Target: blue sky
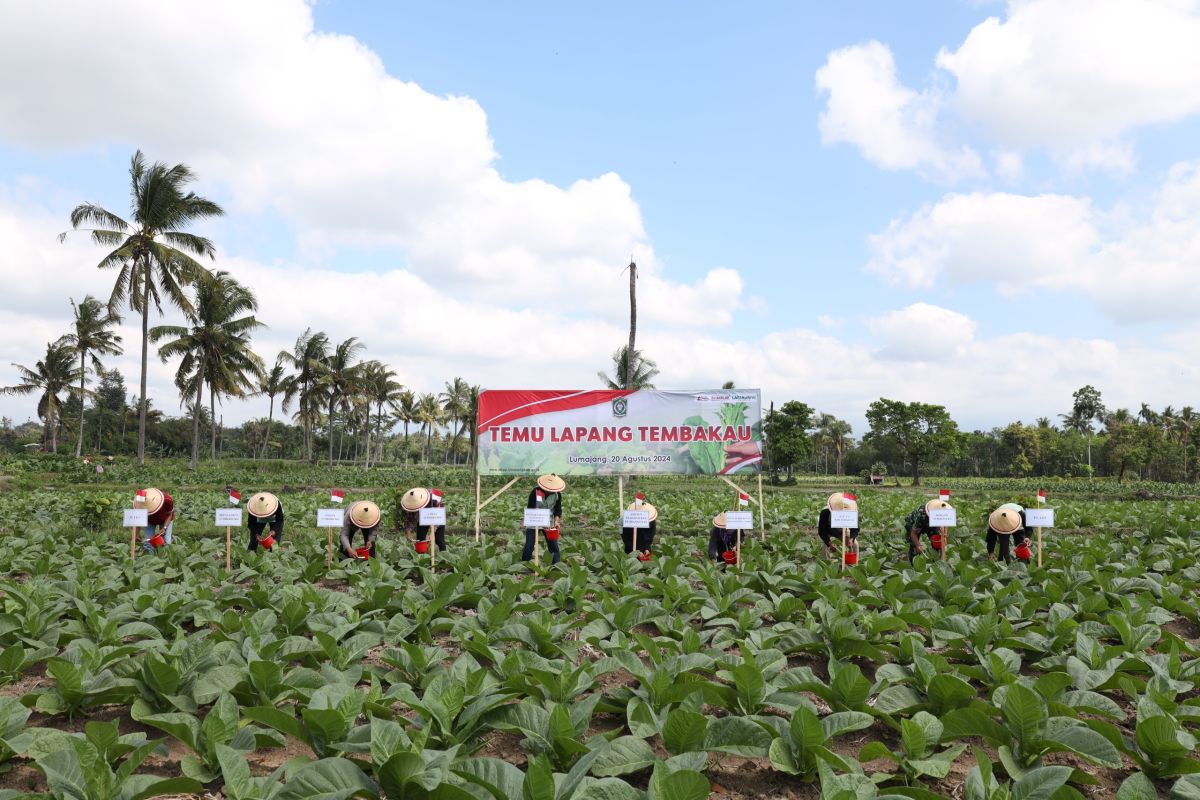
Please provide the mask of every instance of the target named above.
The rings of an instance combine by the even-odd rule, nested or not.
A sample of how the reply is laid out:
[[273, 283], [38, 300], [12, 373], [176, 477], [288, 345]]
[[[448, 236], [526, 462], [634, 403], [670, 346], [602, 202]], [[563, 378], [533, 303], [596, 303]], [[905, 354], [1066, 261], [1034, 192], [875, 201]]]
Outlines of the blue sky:
[[[1077, 385], [1094, 382], [1117, 404], [1187, 405], [1200, 380], [1193, 369], [1198, 239], [1189, 222], [1200, 203], [1195, 167], [1200, 92], [1191, 85], [1200, 17], [1195, 3], [1142, 3], [1137, 0], [817, 4], [771, 3], [456, 4], [273, 0], [252, 7], [216, 1], [202, 10], [126, 0], [104, 18], [1, 2], [0, 55], [0, 231], [13, 231], [2, 277], [12, 287], [0, 363], [23, 362], [67, 323], [66, 293], [105, 292], [108, 278], [88, 269], [99, 257], [85, 242], [51, 242], [73, 204], [90, 198], [124, 211], [125, 171], [132, 148], [197, 168], [201, 191], [223, 202], [230, 215], [206, 230], [221, 247], [221, 263], [259, 291], [268, 325], [261, 352], [268, 358], [310, 324], [362, 340], [418, 391], [434, 390], [455, 374], [486, 386], [589, 385], [623, 337], [625, 306], [619, 271], [632, 252], [643, 265], [643, 346], [664, 371], [659, 385], [700, 387], [733, 378], [775, 400], [800, 399], [860, 424], [865, 404], [879, 395], [946, 403], [967, 427], [1064, 412]], [[172, 408], [171, 365], [155, 364], [151, 390]], [[262, 413], [258, 400], [227, 405], [231, 419]], [[29, 410], [4, 398], [0, 412], [22, 419]], [[127, 356], [120, 365], [132, 385], [137, 367]]]

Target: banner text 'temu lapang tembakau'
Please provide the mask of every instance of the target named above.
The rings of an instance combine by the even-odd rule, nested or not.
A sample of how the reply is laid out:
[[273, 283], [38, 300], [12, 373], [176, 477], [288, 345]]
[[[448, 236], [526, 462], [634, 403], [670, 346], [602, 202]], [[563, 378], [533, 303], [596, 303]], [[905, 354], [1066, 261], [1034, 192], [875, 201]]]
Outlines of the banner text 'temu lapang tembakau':
[[480, 474], [534, 475], [550, 472], [565, 475], [644, 474], [722, 474], [759, 470], [762, 454], [761, 403], [759, 390], [668, 391], [650, 390], [487, 390], [479, 395], [477, 430], [478, 461]]

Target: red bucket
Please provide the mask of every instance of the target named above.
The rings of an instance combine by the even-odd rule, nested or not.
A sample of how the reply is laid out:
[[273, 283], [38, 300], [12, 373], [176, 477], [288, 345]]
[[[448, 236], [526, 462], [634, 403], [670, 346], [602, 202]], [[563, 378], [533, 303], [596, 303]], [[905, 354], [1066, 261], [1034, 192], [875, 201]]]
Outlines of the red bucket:
[[555, 541], [559, 540], [560, 536], [559, 529], [555, 527], [556, 528], [547, 528], [545, 531], [546, 539], [549, 541]]
[[415, 541], [415, 551], [419, 554], [425, 554], [429, 552], [429, 545], [428, 541]]
[[271, 550], [275, 542], [274, 536], [271, 534], [259, 540], [259, 542], [266, 550]]
[[727, 550], [722, 553], [722, 557], [726, 564], [735, 564], [737, 561], [737, 553], [732, 550]]
[[361, 559], [369, 559], [370, 555], [370, 551], [369, 547], [359, 547], [355, 552], [357, 557]]
[[940, 534], [935, 533], [930, 535], [930, 543], [934, 550], [942, 550], [944, 545], [943, 536]]
[[643, 562], [647, 562], [651, 560], [652, 556], [651, 552], [643, 552], [638, 554], [638, 559]]
[[857, 552], [851, 551], [846, 551], [844, 558], [844, 563], [847, 565], [856, 565], [858, 561], [858, 556]]
[[1022, 561], [1030, 561], [1032, 557], [1031, 549], [1026, 544], [1020, 544], [1015, 549], [1015, 554], [1018, 559]]
[[148, 541], [151, 546], [156, 549], [161, 547], [165, 545], [165, 538], [160, 534], [154, 534]]

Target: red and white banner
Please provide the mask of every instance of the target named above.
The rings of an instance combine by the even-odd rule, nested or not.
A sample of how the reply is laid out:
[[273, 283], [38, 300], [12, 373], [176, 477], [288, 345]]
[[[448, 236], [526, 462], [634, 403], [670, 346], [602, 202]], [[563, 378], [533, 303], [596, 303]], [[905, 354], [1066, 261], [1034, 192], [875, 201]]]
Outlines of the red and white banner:
[[562, 475], [643, 474], [728, 474], [739, 471], [758, 471], [762, 457], [761, 402], [759, 390], [669, 391], [647, 390], [491, 390], [480, 392], [478, 410], [478, 461], [480, 474], [536, 475], [551, 472]]

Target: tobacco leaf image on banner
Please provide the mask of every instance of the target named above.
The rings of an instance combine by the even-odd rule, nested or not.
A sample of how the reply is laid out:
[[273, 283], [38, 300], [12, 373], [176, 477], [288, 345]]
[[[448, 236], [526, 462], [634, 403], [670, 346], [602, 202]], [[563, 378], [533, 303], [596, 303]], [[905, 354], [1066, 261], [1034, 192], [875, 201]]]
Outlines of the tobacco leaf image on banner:
[[667, 391], [657, 390], [486, 390], [479, 395], [477, 427], [479, 473], [486, 475], [530, 475], [551, 472], [563, 475], [670, 474], [726, 474], [759, 470], [762, 456], [761, 395], [759, 390]]

